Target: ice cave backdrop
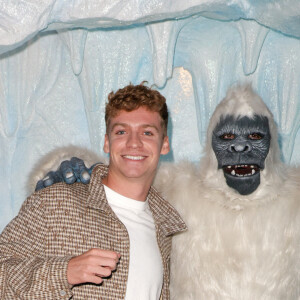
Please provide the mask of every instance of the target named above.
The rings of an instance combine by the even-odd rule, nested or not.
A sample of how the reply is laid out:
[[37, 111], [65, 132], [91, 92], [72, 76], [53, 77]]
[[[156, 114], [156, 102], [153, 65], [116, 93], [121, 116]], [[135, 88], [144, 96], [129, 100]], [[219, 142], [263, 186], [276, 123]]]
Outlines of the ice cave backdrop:
[[273, 113], [279, 128], [282, 157], [287, 164], [298, 164], [300, 160], [300, 1], [233, 0], [69, 0], [0, 0], [0, 209], [0, 231], [17, 213], [27, 194], [25, 185], [29, 173], [35, 163], [41, 156], [59, 146], [73, 144], [87, 147], [101, 153], [104, 131], [104, 106], [107, 93], [130, 83], [137, 84], [147, 79], [149, 85], [154, 85], [166, 96], [171, 115], [170, 132], [173, 151], [164, 159], [176, 162], [185, 158], [197, 163], [200, 159], [208, 121], [217, 103], [223, 98], [228, 87], [237, 82], [251, 81], [254, 88], [262, 97]]

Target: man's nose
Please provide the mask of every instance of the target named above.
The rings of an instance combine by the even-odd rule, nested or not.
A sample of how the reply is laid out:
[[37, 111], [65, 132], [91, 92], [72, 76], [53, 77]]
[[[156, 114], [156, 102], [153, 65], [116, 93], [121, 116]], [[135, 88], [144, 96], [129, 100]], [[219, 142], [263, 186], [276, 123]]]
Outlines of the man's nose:
[[141, 147], [143, 145], [140, 135], [137, 133], [132, 133], [128, 135], [127, 145], [128, 147], [137, 148]]

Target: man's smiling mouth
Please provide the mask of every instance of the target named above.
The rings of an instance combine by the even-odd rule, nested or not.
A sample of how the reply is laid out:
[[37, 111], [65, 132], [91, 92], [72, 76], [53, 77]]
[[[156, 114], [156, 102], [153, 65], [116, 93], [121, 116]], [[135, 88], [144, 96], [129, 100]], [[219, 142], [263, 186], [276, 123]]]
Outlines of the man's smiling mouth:
[[146, 158], [146, 156], [140, 156], [128, 155], [124, 155], [121, 157], [128, 159], [137, 161], [142, 160]]

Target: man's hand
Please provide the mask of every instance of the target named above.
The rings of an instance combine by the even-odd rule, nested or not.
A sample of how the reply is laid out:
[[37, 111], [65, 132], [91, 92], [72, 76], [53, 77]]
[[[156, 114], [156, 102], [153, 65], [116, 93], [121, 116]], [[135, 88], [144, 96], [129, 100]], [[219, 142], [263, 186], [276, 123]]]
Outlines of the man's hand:
[[44, 188], [52, 185], [59, 182], [65, 182], [69, 184], [76, 182], [81, 182], [85, 184], [89, 183], [91, 174], [93, 169], [96, 164], [92, 165], [89, 169], [85, 166], [84, 161], [74, 156], [71, 160], [67, 160], [62, 162], [58, 170], [56, 171], [50, 171], [46, 176], [46, 177], [38, 181], [35, 190], [37, 191]]
[[116, 268], [120, 258], [120, 254], [113, 251], [105, 250], [94, 248], [86, 252], [81, 255], [74, 257], [69, 261], [67, 269], [67, 278], [68, 282], [72, 285], [84, 283], [92, 283], [99, 284], [103, 282], [102, 278], [109, 277]]

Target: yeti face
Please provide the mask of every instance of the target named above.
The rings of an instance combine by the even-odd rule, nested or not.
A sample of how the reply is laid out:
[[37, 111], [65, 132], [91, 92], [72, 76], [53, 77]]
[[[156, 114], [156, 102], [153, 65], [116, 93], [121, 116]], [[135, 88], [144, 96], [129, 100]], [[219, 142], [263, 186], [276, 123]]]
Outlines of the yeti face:
[[256, 190], [260, 183], [260, 171], [264, 169], [265, 160], [269, 151], [271, 138], [267, 116], [256, 115], [252, 118], [246, 117], [235, 118], [231, 116], [222, 117], [220, 121], [213, 130], [212, 143], [212, 147], [218, 162], [218, 168], [223, 170], [227, 185], [234, 189], [242, 195], [248, 195]]

